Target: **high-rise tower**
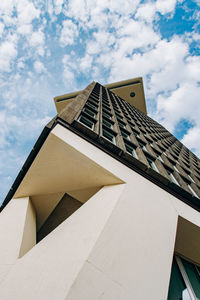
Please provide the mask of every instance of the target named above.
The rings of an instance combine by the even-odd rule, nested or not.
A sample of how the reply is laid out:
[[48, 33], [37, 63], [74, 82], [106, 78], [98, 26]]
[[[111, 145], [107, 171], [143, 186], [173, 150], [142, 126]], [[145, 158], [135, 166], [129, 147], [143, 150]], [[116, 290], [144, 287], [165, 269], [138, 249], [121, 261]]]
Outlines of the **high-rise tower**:
[[114, 299], [126, 300], [131, 299], [200, 299], [200, 160], [162, 126], [147, 116], [142, 81], [141, 77], [135, 79], [103, 86], [93, 81], [85, 90], [54, 98], [58, 115], [45, 127], [7, 196], [3, 204], [0, 216], [0, 287], [2, 299], [72, 299], [77, 300]]

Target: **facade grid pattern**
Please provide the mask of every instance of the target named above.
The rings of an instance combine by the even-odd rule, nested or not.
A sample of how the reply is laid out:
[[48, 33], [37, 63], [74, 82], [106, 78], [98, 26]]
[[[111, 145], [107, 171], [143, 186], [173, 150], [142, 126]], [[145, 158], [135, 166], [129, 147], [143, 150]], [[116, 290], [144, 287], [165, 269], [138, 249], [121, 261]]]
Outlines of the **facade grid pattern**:
[[[110, 149], [127, 159], [133, 162], [137, 159], [149, 168], [163, 176], [174, 184], [178, 185], [193, 196], [200, 198], [200, 160], [190, 151], [168, 131], [161, 125], [137, 109], [133, 106], [98, 83], [96, 83], [85, 101], [83, 106], [74, 119], [72, 125], [74, 125], [84, 132], [92, 131], [96, 134], [92, 136], [95, 140], [99, 140], [105, 147]], [[81, 117], [88, 120], [88, 125], [81, 121]], [[77, 127], [77, 121], [79, 122]]]

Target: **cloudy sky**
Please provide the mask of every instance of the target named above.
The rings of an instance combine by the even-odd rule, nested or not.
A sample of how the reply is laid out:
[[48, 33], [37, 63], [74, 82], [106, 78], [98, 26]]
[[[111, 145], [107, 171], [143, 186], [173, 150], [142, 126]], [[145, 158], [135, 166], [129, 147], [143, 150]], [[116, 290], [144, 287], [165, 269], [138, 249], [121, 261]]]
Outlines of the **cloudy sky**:
[[142, 76], [144, 81], [144, 87], [149, 115], [161, 123], [195, 153], [200, 157], [200, 22], [200, 0], [187, 1], [165, 0], [150, 1], [138, 0], [5, 0], [0, 0], [0, 141], [0, 202], [3, 200], [43, 127], [56, 113], [52, 97], [83, 88], [93, 80], [98, 81], [102, 84]]

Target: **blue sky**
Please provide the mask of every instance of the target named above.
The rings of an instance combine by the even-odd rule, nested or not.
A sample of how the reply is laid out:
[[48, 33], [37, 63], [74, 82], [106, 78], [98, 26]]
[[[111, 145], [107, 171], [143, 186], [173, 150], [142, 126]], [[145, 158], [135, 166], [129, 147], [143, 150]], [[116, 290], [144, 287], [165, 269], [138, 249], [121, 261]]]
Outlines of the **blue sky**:
[[0, 202], [3, 200], [43, 127], [56, 113], [52, 97], [83, 88], [93, 80], [99, 81], [101, 84], [142, 76], [144, 81], [144, 87], [149, 115], [162, 124], [195, 153], [200, 156], [200, 39], [200, 0], [191, 1], [161, 0], [154, 1], [124, 0], [73, 0], [69, 1], [59, 0], [0, 0], [0, 89], [1, 93], [0, 110]]

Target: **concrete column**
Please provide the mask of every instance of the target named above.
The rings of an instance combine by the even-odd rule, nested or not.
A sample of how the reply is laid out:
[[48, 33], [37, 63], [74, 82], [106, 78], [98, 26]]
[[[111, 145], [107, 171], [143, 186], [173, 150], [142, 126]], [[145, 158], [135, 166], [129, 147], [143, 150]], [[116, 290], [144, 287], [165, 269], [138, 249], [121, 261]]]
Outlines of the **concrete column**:
[[36, 242], [36, 221], [34, 209], [28, 196], [24, 198], [14, 199], [13, 198], [0, 214], [0, 282], [4, 278], [18, 258], [22, 256], [34, 246]]

